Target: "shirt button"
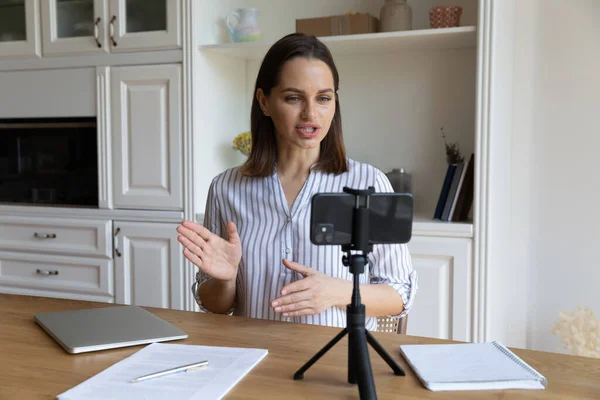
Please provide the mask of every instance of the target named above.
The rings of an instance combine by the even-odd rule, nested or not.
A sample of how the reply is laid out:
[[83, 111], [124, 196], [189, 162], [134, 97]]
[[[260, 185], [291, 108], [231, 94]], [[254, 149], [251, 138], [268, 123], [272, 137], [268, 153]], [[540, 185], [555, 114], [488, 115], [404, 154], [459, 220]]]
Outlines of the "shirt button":
[[291, 250], [290, 248], [286, 248], [285, 251], [286, 254], [290, 254]]

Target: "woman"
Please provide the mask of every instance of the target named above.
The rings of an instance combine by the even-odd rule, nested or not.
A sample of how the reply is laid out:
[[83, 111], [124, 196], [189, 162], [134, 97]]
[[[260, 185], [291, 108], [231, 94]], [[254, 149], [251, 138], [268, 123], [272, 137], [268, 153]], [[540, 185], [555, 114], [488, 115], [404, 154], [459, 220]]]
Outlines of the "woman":
[[[392, 187], [384, 173], [369, 165], [346, 158], [342, 135], [341, 113], [337, 94], [339, 79], [337, 70], [327, 47], [315, 37], [298, 34], [291, 34], [279, 40], [266, 54], [258, 74], [251, 112], [252, 151], [243, 166], [230, 169], [214, 178], [209, 190], [203, 226], [186, 220], [177, 228], [185, 257], [198, 267], [197, 279], [192, 289], [198, 303], [204, 311], [340, 327], [346, 327], [345, 307], [350, 302], [352, 290], [352, 274], [342, 263], [341, 246], [314, 246], [309, 239], [311, 198], [317, 192], [342, 192], [344, 186], [362, 190], [373, 185], [378, 192], [393, 192]], [[408, 312], [417, 288], [417, 279], [406, 245], [375, 245], [369, 256], [368, 270], [361, 276], [361, 295], [367, 314], [367, 329], [374, 330], [377, 326], [376, 317], [386, 315], [401, 317]]]

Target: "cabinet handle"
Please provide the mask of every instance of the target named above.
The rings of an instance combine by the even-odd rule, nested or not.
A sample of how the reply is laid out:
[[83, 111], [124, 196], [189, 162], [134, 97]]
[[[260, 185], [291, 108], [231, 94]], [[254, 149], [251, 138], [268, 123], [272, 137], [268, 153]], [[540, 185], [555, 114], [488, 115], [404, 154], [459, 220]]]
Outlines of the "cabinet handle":
[[44, 239], [54, 239], [58, 236], [54, 233], [40, 234], [41, 233], [35, 232], [34, 235], [35, 238]]
[[57, 270], [45, 270], [37, 269], [36, 272], [37, 274], [45, 276], [55, 276], [59, 275], [59, 271]]
[[99, 39], [99, 26], [98, 26], [101, 21], [101, 17], [97, 17], [94, 28], [94, 38], [97, 44], [98, 48], [100, 48], [102, 47], [100, 42]]
[[113, 243], [115, 250], [116, 255], [119, 257], [123, 256], [122, 255], [118, 248], [118, 239], [117, 237], [120, 231], [120, 229], [121, 228], [117, 227], [114, 234], [114, 238]]
[[116, 20], [116, 15], [113, 15], [110, 21], [110, 38], [113, 46], [116, 47], [117, 45], [117, 43], [114, 38], [114, 23]]

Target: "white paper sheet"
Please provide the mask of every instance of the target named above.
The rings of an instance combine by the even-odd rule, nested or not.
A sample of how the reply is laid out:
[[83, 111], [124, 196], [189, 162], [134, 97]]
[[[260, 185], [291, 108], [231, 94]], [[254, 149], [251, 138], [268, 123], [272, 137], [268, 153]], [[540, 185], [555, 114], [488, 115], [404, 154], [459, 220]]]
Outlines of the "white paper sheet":
[[[99, 399], [123, 400], [142, 399], [148, 400], [199, 399], [220, 399], [228, 392], [255, 366], [267, 355], [268, 351], [264, 349], [252, 349], [175, 344], [153, 343], [129, 357], [113, 365], [100, 373], [58, 396], [58, 400]], [[131, 379], [154, 372], [202, 361], [209, 360], [208, 368], [199, 370], [179, 373], [130, 384]]]

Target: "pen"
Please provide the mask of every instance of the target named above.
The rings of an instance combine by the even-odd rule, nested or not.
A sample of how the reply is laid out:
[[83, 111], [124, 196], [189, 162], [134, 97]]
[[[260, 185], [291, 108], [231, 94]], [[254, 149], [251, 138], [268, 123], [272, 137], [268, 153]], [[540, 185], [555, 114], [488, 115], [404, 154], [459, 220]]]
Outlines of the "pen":
[[186, 372], [206, 368], [208, 365], [208, 361], [206, 360], [200, 362], [186, 365], [178, 367], [157, 372], [135, 378], [130, 381], [130, 383], [135, 383], [150, 379], [173, 374], [181, 372]]

